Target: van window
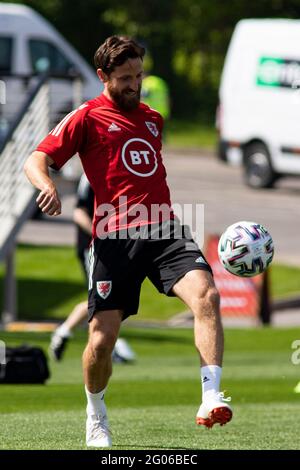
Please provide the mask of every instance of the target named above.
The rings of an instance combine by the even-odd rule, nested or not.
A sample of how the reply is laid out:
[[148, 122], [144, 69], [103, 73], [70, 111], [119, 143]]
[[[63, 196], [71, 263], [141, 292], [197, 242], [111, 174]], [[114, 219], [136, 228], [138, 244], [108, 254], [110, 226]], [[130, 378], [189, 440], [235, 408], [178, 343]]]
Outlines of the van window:
[[66, 74], [72, 70], [73, 66], [71, 62], [51, 43], [47, 41], [43, 40], [35, 39], [29, 39], [29, 48], [32, 67], [33, 71], [39, 73], [46, 71], [46, 70], [52, 73], [62, 74]]
[[11, 73], [12, 65], [12, 47], [13, 39], [10, 37], [0, 37], [0, 72], [3, 73]]

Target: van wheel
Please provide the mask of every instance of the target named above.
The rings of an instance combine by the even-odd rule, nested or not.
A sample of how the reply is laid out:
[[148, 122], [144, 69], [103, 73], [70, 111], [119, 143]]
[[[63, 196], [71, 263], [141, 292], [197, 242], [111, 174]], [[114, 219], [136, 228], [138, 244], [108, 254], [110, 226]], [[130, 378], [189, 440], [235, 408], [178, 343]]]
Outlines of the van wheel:
[[253, 143], [246, 147], [244, 154], [244, 175], [245, 181], [247, 185], [253, 188], [269, 188], [273, 186], [277, 176], [274, 171], [272, 167], [269, 154], [267, 149], [264, 144], [258, 143]]

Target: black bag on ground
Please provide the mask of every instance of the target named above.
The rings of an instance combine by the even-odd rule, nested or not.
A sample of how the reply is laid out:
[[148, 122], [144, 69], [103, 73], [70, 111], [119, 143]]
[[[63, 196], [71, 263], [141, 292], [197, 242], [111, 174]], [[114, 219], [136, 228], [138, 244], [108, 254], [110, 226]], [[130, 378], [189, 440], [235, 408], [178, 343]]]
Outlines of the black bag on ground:
[[42, 384], [48, 379], [50, 375], [46, 356], [44, 352], [41, 348], [27, 345], [23, 345], [18, 347], [6, 347], [6, 365], [0, 365], [0, 384]]

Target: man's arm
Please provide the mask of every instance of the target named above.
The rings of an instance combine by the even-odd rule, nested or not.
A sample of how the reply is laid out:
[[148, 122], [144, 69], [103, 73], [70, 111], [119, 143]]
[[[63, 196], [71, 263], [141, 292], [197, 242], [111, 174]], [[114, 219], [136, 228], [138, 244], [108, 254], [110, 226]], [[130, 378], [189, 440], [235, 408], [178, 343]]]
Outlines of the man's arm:
[[56, 216], [61, 214], [61, 203], [54, 183], [49, 174], [49, 166], [54, 163], [53, 161], [46, 153], [38, 151], [34, 151], [29, 157], [25, 163], [24, 170], [29, 180], [40, 192], [36, 200], [36, 201], [42, 212], [52, 216]]

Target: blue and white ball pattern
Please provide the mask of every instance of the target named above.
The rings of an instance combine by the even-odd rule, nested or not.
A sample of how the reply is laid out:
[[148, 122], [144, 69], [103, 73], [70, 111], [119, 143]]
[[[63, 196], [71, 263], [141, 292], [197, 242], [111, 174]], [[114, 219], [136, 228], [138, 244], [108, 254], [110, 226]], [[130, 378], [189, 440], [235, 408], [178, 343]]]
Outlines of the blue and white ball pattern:
[[236, 276], [247, 277], [252, 277], [265, 271], [272, 261], [274, 253], [274, 244], [271, 236], [264, 226], [255, 222], [241, 221], [229, 226], [225, 231], [220, 238], [218, 246], [218, 254], [221, 262], [225, 269]]

